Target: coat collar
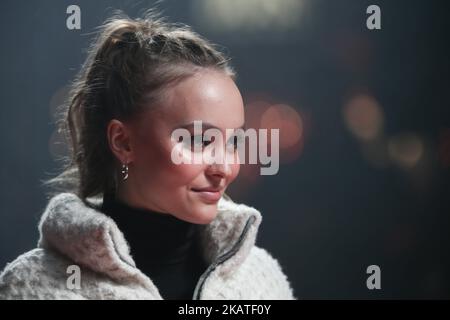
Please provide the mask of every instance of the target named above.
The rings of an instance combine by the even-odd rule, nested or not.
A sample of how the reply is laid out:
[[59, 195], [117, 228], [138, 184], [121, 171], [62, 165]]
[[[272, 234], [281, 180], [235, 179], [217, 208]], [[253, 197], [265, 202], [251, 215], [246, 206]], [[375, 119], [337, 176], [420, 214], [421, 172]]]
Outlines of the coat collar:
[[[99, 210], [102, 202], [102, 198], [88, 198], [85, 203], [75, 193], [61, 193], [51, 198], [39, 223], [40, 236], [38, 246], [44, 248], [53, 249], [68, 257], [76, 263], [86, 266], [97, 272], [104, 273], [116, 280], [135, 279], [157, 291], [151, 281], [135, 267], [128, 245], [122, 233], [118, 228], [114, 221]], [[209, 264], [215, 261], [239, 244], [238, 250], [217, 269], [219, 276], [225, 277], [232, 273], [247, 257], [255, 243], [258, 229], [261, 222], [261, 214], [254, 208], [241, 204], [236, 204], [229, 197], [225, 196], [219, 200], [217, 216], [211, 223], [201, 226], [200, 233], [204, 257]], [[243, 231], [248, 221], [250, 225], [244, 234]]]

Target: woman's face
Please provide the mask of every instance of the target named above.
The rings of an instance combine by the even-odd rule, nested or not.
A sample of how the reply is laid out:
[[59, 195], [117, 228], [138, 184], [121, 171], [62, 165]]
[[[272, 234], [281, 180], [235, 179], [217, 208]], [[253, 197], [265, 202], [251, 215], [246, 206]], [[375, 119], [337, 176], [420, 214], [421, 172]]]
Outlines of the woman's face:
[[[218, 200], [228, 186], [238, 175], [239, 164], [237, 152], [230, 144], [236, 143], [233, 138], [226, 140], [226, 129], [237, 129], [244, 126], [244, 113], [242, 97], [233, 80], [223, 72], [211, 70], [202, 70], [170, 87], [165, 92], [164, 97], [157, 106], [153, 106], [136, 119], [126, 124], [129, 140], [129, 151], [126, 155], [129, 165], [129, 177], [119, 186], [119, 197], [131, 205], [171, 214], [178, 218], [192, 223], [205, 224], [210, 222], [216, 217]], [[189, 143], [176, 141], [172, 137], [173, 130], [185, 127], [192, 135], [193, 141], [205, 149], [199, 153], [204, 154], [208, 148], [214, 147], [221, 160], [211, 164], [205, 162], [188, 164], [175, 164], [171, 157], [173, 148], [178, 147], [186, 155], [193, 157], [196, 151]], [[203, 122], [203, 135], [209, 127], [217, 128], [223, 134], [223, 141], [218, 140], [207, 146], [201, 142], [201, 136], [194, 137], [194, 123], [197, 119]], [[226, 157], [230, 152], [235, 154], [231, 157]]]

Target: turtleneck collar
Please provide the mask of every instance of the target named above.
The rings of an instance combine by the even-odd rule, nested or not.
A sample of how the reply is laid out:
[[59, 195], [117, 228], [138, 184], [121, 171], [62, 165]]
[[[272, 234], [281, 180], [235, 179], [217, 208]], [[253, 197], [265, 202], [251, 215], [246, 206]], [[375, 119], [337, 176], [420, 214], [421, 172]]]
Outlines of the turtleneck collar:
[[200, 226], [192, 223], [181, 220], [168, 213], [159, 212], [152, 210], [130, 206], [119, 199], [113, 194], [109, 193], [104, 195], [102, 205], [100, 210], [111, 218], [112, 218], [124, 235], [125, 239], [129, 245], [131, 253], [138, 267], [147, 267], [180, 263], [186, 259], [193, 245], [197, 244], [197, 235]]

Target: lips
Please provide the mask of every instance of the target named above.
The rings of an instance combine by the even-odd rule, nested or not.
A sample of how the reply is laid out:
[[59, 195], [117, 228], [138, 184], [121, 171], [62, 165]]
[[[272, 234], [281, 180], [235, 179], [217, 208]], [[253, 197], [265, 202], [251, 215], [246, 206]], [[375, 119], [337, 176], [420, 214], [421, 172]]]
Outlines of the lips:
[[222, 194], [222, 188], [218, 188], [208, 187], [206, 188], [192, 188], [191, 191], [192, 191], [196, 194], [205, 202], [210, 203], [214, 203], [218, 201], [221, 198]]

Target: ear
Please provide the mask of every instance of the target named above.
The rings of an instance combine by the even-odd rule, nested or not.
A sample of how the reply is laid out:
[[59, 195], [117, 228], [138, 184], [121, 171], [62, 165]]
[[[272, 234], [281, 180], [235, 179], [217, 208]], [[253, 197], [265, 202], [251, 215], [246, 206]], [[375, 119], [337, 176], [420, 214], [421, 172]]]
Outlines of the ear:
[[110, 149], [116, 157], [121, 163], [129, 163], [133, 161], [133, 152], [131, 147], [130, 138], [130, 134], [129, 130], [125, 124], [117, 119], [112, 119], [109, 123], [107, 127], [107, 137]]

